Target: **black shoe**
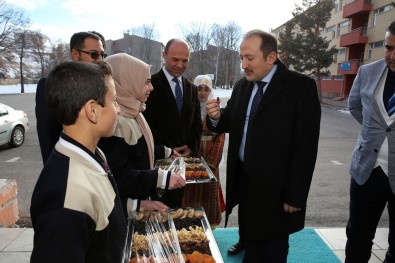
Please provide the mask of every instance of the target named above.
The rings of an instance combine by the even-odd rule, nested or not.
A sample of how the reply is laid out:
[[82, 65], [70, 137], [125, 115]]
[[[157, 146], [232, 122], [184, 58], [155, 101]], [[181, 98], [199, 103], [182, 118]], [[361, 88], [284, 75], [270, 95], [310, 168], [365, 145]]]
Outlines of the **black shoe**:
[[242, 243], [238, 242], [228, 249], [228, 254], [232, 255], [236, 255], [240, 253], [243, 249], [244, 251], [244, 245]]

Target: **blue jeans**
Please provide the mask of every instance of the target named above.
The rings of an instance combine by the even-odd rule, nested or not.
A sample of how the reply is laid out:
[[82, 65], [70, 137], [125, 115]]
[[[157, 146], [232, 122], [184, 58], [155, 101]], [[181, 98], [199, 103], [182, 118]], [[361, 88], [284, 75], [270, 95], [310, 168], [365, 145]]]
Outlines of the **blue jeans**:
[[394, 236], [395, 203], [395, 195], [392, 193], [387, 176], [379, 166], [372, 171], [367, 182], [361, 186], [351, 179], [350, 192], [350, 197], [349, 220], [346, 229], [347, 238], [346, 249], [346, 256], [345, 263], [368, 263], [371, 256], [371, 251], [377, 226], [386, 205], [388, 205], [389, 221], [389, 234], [388, 238], [389, 246], [384, 263], [395, 263]]

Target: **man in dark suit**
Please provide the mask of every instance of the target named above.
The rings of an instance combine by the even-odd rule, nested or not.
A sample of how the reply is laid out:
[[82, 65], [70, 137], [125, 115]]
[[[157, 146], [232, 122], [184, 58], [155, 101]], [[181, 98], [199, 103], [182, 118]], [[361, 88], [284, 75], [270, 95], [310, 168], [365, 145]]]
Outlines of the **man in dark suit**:
[[[202, 122], [200, 116], [200, 105], [197, 94], [197, 88], [188, 80], [182, 76], [188, 66], [190, 53], [189, 46], [185, 41], [178, 39], [170, 39], [166, 45], [163, 54], [164, 66], [158, 73], [151, 75], [151, 82], [154, 88], [149, 97], [146, 103], [146, 109], [143, 113], [152, 131], [155, 144], [165, 145], [170, 148], [181, 147], [178, 151], [185, 157], [195, 155], [198, 149], [202, 131]], [[181, 207], [182, 203], [183, 188], [170, 191], [165, 192], [160, 200], [171, 208]]]
[[[52, 115], [49, 110], [45, 99], [44, 92], [46, 84], [46, 78], [43, 78], [38, 81], [36, 92], [36, 104], [35, 111], [37, 122], [37, 131], [41, 153], [43, 161], [44, 165], [58, 140], [63, 129], [61, 123], [57, 122]], [[98, 35], [94, 30], [89, 32], [80, 32], [73, 34], [70, 40], [70, 49], [71, 59], [74, 61], [83, 61], [95, 63], [101, 61], [106, 55], [104, 52], [103, 43], [104, 39], [102, 35]]]
[[321, 109], [315, 81], [309, 77], [289, 70], [277, 59], [277, 42], [274, 36], [260, 30], [252, 30], [244, 36], [240, 46], [241, 65], [246, 75], [236, 83], [231, 96], [225, 108], [221, 109], [217, 100], [210, 100], [206, 107], [210, 120], [208, 124], [214, 132], [229, 132], [226, 186], [226, 211], [225, 226], [234, 207], [238, 204], [239, 233], [245, 248], [244, 262], [267, 262], [286, 263], [289, 246], [289, 235], [304, 228], [306, 204], [316, 160], [320, 127]]

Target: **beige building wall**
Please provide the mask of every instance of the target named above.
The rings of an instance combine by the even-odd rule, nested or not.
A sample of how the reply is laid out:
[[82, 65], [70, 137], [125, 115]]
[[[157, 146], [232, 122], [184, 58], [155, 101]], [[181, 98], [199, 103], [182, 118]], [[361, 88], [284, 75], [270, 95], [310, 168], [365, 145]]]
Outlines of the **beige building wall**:
[[[395, 20], [395, 2], [392, 0], [370, 0], [373, 6], [372, 10], [369, 15], [369, 21], [366, 27], [366, 33], [368, 37], [368, 42], [365, 46], [363, 57], [361, 62], [364, 64], [379, 60], [384, 57], [384, 47], [374, 42], [384, 41], [384, 37], [386, 29], [391, 22]], [[345, 62], [348, 60], [348, 47], [340, 47], [340, 35], [350, 32], [351, 22], [348, 18], [343, 18], [343, 10], [345, 5], [354, 2], [354, 0], [336, 0], [336, 6], [332, 11], [332, 18], [326, 23], [326, 28], [321, 31], [321, 35], [330, 41], [330, 47], [335, 46], [340, 50], [334, 58], [334, 63], [329, 68], [331, 75], [338, 75], [337, 71], [338, 69], [338, 63]], [[285, 23], [277, 28], [276, 28], [271, 31], [278, 39], [278, 35], [285, 27]], [[389, 9], [376, 14], [377, 10], [384, 8]], [[393, 7], [386, 7], [390, 5]]]

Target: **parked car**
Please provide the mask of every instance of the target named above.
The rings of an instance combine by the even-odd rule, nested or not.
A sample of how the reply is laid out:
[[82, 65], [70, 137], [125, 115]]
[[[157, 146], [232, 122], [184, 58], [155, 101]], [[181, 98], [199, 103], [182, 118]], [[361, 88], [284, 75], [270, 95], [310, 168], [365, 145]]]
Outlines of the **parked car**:
[[17, 147], [21, 146], [24, 142], [25, 138], [25, 132], [29, 129], [28, 116], [24, 111], [20, 110], [16, 110], [11, 107], [4, 104], [0, 103], [0, 145], [8, 144], [12, 147]]

